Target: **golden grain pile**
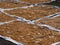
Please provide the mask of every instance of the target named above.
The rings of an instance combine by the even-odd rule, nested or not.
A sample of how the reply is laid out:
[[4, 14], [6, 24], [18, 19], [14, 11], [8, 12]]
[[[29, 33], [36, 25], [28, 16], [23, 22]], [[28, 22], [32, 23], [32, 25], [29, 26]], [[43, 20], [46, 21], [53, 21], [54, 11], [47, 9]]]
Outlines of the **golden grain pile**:
[[50, 2], [52, 0], [21, 0], [22, 2], [33, 3], [31, 4], [39, 3]]
[[[60, 33], [59, 33], [55, 31], [53, 31], [45, 27], [38, 26], [36, 25], [28, 24], [24, 22], [16, 21], [6, 24], [2, 25], [0, 25], [0, 35], [11, 37], [13, 39], [19, 42], [22, 42], [26, 45], [51, 45], [52, 43], [60, 41]], [[60, 12], [60, 9], [57, 9], [52, 6], [47, 5], [45, 6], [38, 6], [32, 7], [25, 9], [21, 8], [13, 10], [7, 11], [8, 10], [4, 11], [12, 15], [15, 15], [21, 17], [23, 17], [30, 20], [35, 20], [39, 18], [41, 18], [45, 16], [48, 16], [55, 13]], [[40, 22], [40, 20], [36, 23], [41, 23], [45, 24], [50, 25], [52, 26], [60, 29], [60, 20], [59, 22], [60, 18], [60, 17], [57, 17], [53, 19], [49, 19], [41, 20]], [[10, 3], [5, 2], [1, 3], [0, 4], [0, 8], [11, 8], [23, 6], [27, 6], [29, 4], [22, 4], [16, 3], [18, 4], [14, 3]], [[6, 15], [0, 12], [0, 22], [3, 22], [12, 20], [16, 20], [16, 18], [13, 18]], [[41, 3], [39, 2], [43, 3], [41, 2], [47, 2], [51, 0], [20, 0], [22, 1], [32, 3]]]

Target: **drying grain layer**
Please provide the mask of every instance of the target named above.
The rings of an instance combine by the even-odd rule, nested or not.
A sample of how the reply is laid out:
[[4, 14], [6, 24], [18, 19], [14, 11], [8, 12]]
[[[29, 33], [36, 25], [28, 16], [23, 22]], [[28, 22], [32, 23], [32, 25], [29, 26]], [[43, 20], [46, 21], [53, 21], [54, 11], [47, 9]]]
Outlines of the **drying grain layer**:
[[11, 21], [12, 20], [16, 20], [16, 19], [6, 15], [0, 12], [0, 22]]
[[37, 23], [41, 23], [49, 25], [54, 27], [60, 29], [60, 18], [55, 18], [51, 19], [46, 19], [38, 21], [37, 22]]
[[50, 2], [52, 0], [20, 0], [20, 1], [29, 3], [34, 4], [39, 3]]
[[[12, 22], [8, 24], [2, 25], [0, 27], [0, 35], [11, 37], [13, 39], [19, 42], [21, 42], [25, 44], [26, 45], [50, 45], [50, 44], [55, 42], [60, 41], [60, 36], [58, 32], [52, 31], [46, 28], [37, 26], [35, 25], [27, 24], [23, 22], [15, 21], [16, 22]], [[48, 33], [47, 34], [47, 32], [48, 32]]]
[[24, 6], [28, 6], [28, 4], [27, 4], [15, 3], [5, 2], [1, 2], [0, 4], [0, 8], [12, 8]]
[[44, 16], [48, 16], [55, 13], [60, 12], [60, 9], [57, 9], [52, 6], [44, 5], [46, 6], [35, 6], [30, 8], [24, 9], [20, 9], [22, 8], [18, 9], [9, 11], [4, 11], [6, 12], [10, 14], [11, 14], [25, 18], [31, 20], [33, 20], [44, 17]]

